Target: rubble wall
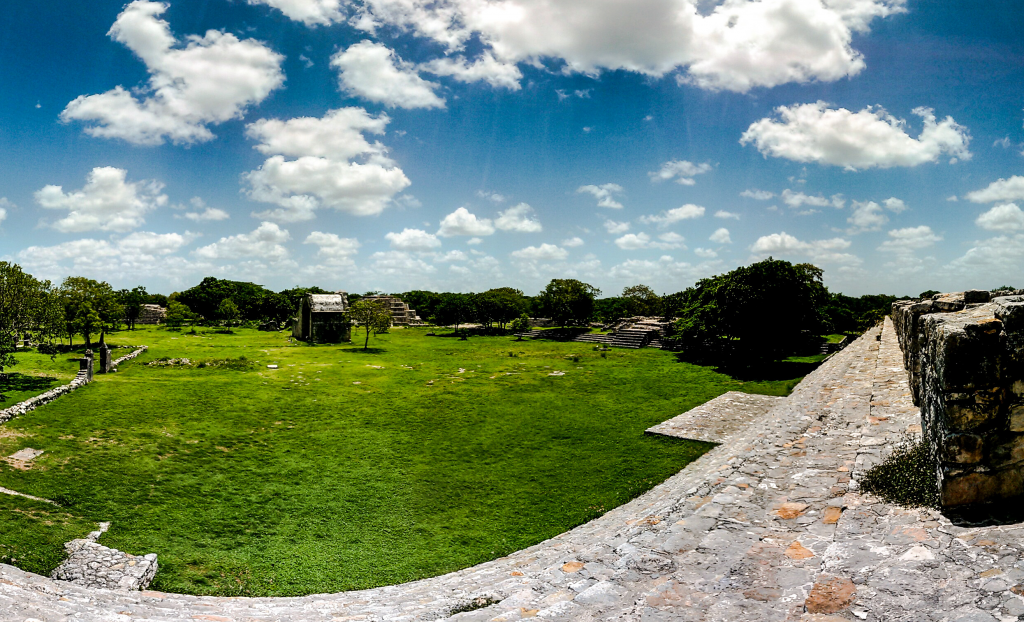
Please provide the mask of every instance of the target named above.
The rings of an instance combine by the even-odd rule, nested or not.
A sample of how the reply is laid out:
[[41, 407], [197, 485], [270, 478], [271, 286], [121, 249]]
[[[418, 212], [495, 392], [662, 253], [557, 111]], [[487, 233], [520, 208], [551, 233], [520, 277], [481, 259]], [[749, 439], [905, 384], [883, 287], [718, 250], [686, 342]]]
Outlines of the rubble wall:
[[1018, 291], [1009, 296], [977, 290], [963, 292], [937, 295], [930, 300], [900, 301], [893, 304], [892, 317], [902, 350], [914, 403], [921, 408], [922, 431], [935, 461], [942, 505], [948, 507], [979, 503], [1024, 495], [1024, 312], [1024, 297]]

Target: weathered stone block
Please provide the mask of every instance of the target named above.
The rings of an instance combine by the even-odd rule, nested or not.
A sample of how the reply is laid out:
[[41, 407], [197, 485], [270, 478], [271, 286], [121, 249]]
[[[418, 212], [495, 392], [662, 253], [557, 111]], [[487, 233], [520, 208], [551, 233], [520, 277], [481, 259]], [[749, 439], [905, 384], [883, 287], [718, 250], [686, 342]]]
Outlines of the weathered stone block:
[[961, 464], [970, 464], [980, 462], [984, 456], [984, 441], [981, 436], [970, 434], [958, 434], [948, 436], [945, 440], [945, 458], [947, 461], [954, 462]]

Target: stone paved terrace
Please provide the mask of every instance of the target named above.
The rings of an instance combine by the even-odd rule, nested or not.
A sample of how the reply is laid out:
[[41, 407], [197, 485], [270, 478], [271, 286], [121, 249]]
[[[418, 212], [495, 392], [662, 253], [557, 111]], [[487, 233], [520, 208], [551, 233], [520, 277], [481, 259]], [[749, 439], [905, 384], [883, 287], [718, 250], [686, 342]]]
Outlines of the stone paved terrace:
[[781, 400], [786, 398], [729, 391], [703, 404], [664, 422], [647, 429], [647, 433], [715, 443], [724, 443], [734, 434], [745, 429], [757, 420], [765, 416]]
[[451, 616], [456, 621], [512, 621], [532, 617], [555, 620], [830, 622], [864, 620], [979, 622], [1023, 619], [1024, 606], [1024, 528], [1017, 526], [970, 528], [955, 526], [935, 511], [896, 508], [855, 492], [857, 474], [877, 462], [894, 436], [919, 432], [918, 413], [912, 405], [898, 347], [888, 321], [880, 341], [876, 328], [822, 365], [768, 414], [647, 494], [581, 527], [507, 557], [441, 577], [365, 591], [294, 598], [204, 598], [162, 593], [90, 590], [0, 565], [0, 621], [104, 620], [311, 621], [442, 620], [453, 609], [480, 597], [499, 601], [484, 608]]

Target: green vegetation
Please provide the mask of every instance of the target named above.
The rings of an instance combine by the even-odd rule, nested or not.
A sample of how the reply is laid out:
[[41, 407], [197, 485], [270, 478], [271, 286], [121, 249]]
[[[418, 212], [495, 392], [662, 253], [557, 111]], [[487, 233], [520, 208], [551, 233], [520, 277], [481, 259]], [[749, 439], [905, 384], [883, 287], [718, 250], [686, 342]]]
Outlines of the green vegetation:
[[75, 355], [60, 355], [52, 357], [32, 350], [19, 350], [16, 354], [18, 372], [0, 375], [0, 410], [4, 409], [60, 385], [66, 384], [74, 378], [79, 368], [78, 362], [69, 358]]
[[[292, 343], [285, 334], [240, 328], [227, 335], [199, 326], [196, 334], [147, 327], [108, 335], [110, 343], [147, 343], [151, 351], [88, 386], [0, 427], [0, 457], [28, 446], [46, 451], [25, 471], [0, 460], [0, 486], [60, 502], [59, 509], [15, 498], [0, 498], [0, 556], [43, 574], [58, 562], [63, 541], [86, 535], [100, 521], [113, 521], [100, 543], [136, 554], [158, 552], [161, 566], [153, 588], [177, 592], [230, 595], [297, 595], [385, 585], [445, 573], [507, 554], [576, 526], [648, 490], [706, 451], [710, 445], [642, 434], [645, 429], [730, 390], [784, 395], [795, 380], [743, 382], [709, 369], [679, 362], [669, 353], [650, 349], [595, 352], [579, 343], [497, 337], [428, 337], [426, 329], [401, 329], [378, 335], [368, 352], [357, 346], [314, 346]], [[42, 373], [48, 357], [18, 355], [22, 373]], [[147, 362], [187, 357], [194, 365], [147, 366]]]
[[939, 496], [936, 478], [936, 465], [930, 454], [926, 442], [905, 435], [897, 441], [893, 451], [884, 461], [870, 469], [859, 482], [861, 491], [874, 494], [889, 502], [907, 507], [939, 507]]

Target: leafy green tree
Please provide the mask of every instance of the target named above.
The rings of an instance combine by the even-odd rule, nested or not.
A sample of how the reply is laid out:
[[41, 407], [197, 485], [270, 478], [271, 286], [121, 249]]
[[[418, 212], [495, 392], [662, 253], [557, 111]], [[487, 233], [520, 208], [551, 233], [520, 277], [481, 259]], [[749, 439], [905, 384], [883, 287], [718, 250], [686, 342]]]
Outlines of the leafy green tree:
[[165, 317], [165, 322], [168, 326], [179, 327], [187, 322], [194, 321], [196, 315], [190, 310], [188, 306], [176, 300], [169, 300]]
[[18, 342], [26, 333], [31, 332], [37, 343], [51, 345], [54, 339], [60, 335], [62, 330], [62, 315], [59, 302], [49, 281], [41, 281], [24, 272], [17, 264], [0, 261], [0, 375], [4, 374], [6, 369], [16, 364], [15, 354]]
[[530, 318], [526, 313], [522, 313], [519, 317], [512, 321], [510, 325], [510, 330], [514, 333], [519, 333], [517, 340], [522, 341], [522, 333], [526, 332], [530, 330]]
[[585, 325], [594, 314], [596, 297], [601, 293], [599, 289], [575, 279], [553, 279], [539, 295], [543, 315], [551, 318], [558, 324], [562, 326], [577, 325]]
[[651, 287], [641, 284], [631, 286], [623, 289], [622, 297], [627, 303], [629, 316], [649, 316], [660, 315], [662, 310], [662, 300]]
[[476, 311], [472, 295], [459, 293], [443, 293], [435, 309], [432, 322], [440, 326], [454, 326], [455, 332], [458, 332], [460, 324], [469, 322], [474, 316]]
[[496, 323], [502, 330], [509, 323], [523, 313], [526, 306], [526, 300], [521, 290], [509, 287], [495, 288], [479, 294], [474, 297], [477, 318], [480, 323], [489, 328]]
[[145, 304], [153, 304], [162, 307], [166, 308], [168, 303], [168, 296], [161, 294], [149, 294]]
[[142, 304], [149, 304], [150, 296], [142, 285], [131, 290], [123, 289], [117, 291], [115, 297], [116, 301], [120, 304], [124, 314], [124, 319], [128, 326], [129, 330], [134, 330], [136, 322], [141, 314]]
[[399, 297], [422, 318], [430, 318], [434, 317], [437, 305], [440, 303], [441, 295], [435, 292], [420, 290], [413, 290], [399, 294]]
[[217, 315], [220, 319], [230, 321], [237, 320], [241, 314], [238, 307], [231, 298], [224, 298], [218, 306]]
[[61, 284], [59, 295], [64, 308], [64, 321], [69, 338], [75, 334], [82, 334], [86, 347], [91, 347], [91, 336], [115, 325], [125, 313], [119, 303], [115, 292], [109, 283], [97, 281], [83, 277], [68, 277]]
[[349, 313], [352, 320], [365, 329], [364, 351], [368, 348], [368, 343], [371, 332], [376, 333], [384, 332], [392, 325], [392, 316], [389, 308], [384, 301], [361, 299], [349, 306]]
[[676, 323], [676, 331], [690, 357], [711, 358], [727, 357], [756, 363], [776, 359], [797, 349], [806, 334], [819, 335], [826, 324], [821, 311], [829, 295], [821, 280], [821, 270], [809, 264], [794, 265], [788, 262], [770, 258], [725, 274], [703, 279], [697, 283], [688, 300], [688, 305]]
[[925, 299], [931, 299], [934, 295], [942, 293], [936, 290], [929, 289], [919, 294], [918, 298]]

